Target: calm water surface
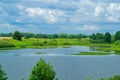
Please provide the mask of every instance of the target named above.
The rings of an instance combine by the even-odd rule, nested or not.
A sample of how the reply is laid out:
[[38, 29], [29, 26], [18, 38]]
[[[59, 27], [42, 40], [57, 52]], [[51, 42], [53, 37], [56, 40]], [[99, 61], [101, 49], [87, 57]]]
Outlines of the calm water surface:
[[[105, 77], [105, 78], [118, 74], [120, 74], [120, 56], [113, 55], [103, 56], [73, 56], [69, 54], [71, 54], [79, 52], [90, 51], [89, 47], [85, 47], [75, 46], [74, 47], [68, 48], [60, 48], [62, 47], [51, 49], [27, 49], [9, 50], [0, 50], [0, 64], [2, 64], [3, 68], [7, 74], [7, 75], [9, 79], [7, 80], [20, 80], [23, 78], [25, 78], [27, 80], [33, 67], [38, 61], [41, 58], [45, 59], [48, 62], [50, 62], [57, 74], [57, 76], [59, 79], [60, 80], [85, 80], [86, 77], [90, 77], [94, 80], [96, 80], [96, 78]], [[36, 52], [46, 52], [46, 54], [36, 54]]]

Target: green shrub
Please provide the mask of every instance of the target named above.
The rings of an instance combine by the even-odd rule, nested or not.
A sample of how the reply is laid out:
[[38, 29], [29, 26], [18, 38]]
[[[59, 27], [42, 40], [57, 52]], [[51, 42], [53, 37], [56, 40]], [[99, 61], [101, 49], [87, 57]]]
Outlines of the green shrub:
[[118, 40], [114, 43], [117, 45], [120, 45], [120, 40]]
[[11, 47], [15, 47], [15, 45], [6, 41], [2, 41], [1, 39], [0, 44], [0, 48]]
[[35, 41], [34, 43], [33, 41], [31, 45], [34, 46], [43, 46], [43, 43], [38, 41]]
[[48, 43], [45, 39], [43, 42], [43, 43], [45, 46], [49, 44]]
[[7, 80], [6, 73], [2, 70], [2, 66], [0, 64], [0, 80]]
[[[55, 75], [56, 75], [55, 71], [54, 71], [52, 66], [48, 63], [45, 62], [45, 60], [41, 59], [40, 60], [33, 69], [31, 74], [29, 78], [29, 80], [55, 80]], [[56, 78], [56, 80], [57, 80], [57, 79]]]
[[21, 41], [22, 40], [22, 36], [20, 32], [19, 31], [15, 31], [13, 35], [13, 39]]
[[68, 42], [64, 42], [61, 44], [66, 45], [72, 45]]
[[51, 39], [48, 44], [51, 45], [57, 45], [57, 41], [55, 39]]
[[120, 80], [120, 76], [118, 75], [116, 75], [112, 77], [107, 79], [102, 78], [98, 80]]
[[91, 43], [103, 43], [105, 41], [102, 39], [100, 40], [90, 40]]

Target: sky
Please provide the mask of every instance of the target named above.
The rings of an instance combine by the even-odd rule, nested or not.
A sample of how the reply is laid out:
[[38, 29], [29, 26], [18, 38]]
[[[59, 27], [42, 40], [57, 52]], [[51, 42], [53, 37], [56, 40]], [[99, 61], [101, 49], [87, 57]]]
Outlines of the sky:
[[17, 30], [23, 32], [42, 33], [52, 34], [55, 33], [60, 33], [75, 34], [79, 33], [90, 34], [99, 32], [103, 33], [108, 32], [114, 33], [119, 30], [120, 30], [120, 0], [0, 0], [0, 32], [7, 33], [12, 32]]

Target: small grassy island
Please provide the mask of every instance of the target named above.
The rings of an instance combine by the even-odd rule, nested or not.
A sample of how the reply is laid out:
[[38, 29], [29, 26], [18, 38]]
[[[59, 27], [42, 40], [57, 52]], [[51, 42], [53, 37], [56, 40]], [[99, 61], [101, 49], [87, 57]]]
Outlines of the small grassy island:
[[81, 53], [72, 54], [75, 55], [109, 55], [111, 53], [105, 52], [79, 52]]

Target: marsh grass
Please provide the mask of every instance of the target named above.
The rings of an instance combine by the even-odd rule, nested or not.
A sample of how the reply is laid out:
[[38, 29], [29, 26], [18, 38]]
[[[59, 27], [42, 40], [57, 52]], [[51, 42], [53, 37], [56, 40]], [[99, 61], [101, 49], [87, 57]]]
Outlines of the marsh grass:
[[82, 52], [73, 54], [74, 55], [109, 55], [111, 53], [105, 52]]
[[8, 39], [1, 38], [0, 41], [0, 49], [8, 48], [8, 47], [12, 49], [13, 47], [16, 48], [55, 48], [59, 46], [62, 46], [66, 48], [67, 46], [67, 48], [71, 46], [82, 46], [97, 47], [95, 48], [91, 48], [94, 50], [98, 51], [102, 51], [106, 52], [115, 51], [117, 53], [119, 52], [120, 54], [120, 48], [119, 41], [118, 41], [115, 43], [91, 43], [89, 39], [85, 38], [70, 38], [72, 39], [66, 38], [60, 38], [52, 39], [36, 38], [27, 38], [29, 39], [22, 38], [22, 41], [14, 40], [11, 38], [6, 38]]
[[21, 56], [18, 54], [14, 54], [14, 56]]
[[4, 48], [15, 47], [15, 45], [9, 42], [4, 40], [5, 41], [1, 40], [0, 41], [0, 48]]
[[36, 54], [45, 54], [47, 52], [36, 52]]

